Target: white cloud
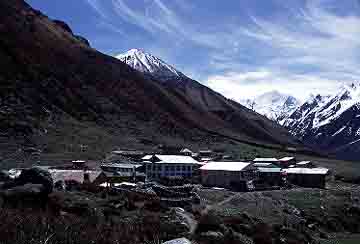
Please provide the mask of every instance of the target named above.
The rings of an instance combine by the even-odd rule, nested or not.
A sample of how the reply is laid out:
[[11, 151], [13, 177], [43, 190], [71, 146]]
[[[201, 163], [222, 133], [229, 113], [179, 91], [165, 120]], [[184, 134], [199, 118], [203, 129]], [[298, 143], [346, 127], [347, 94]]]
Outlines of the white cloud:
[[239, 102], [247, 98], [251, 98], [273, 90], [277, 90], [283, 93], [290, 94], [304, 101], [308, 98], [310, 94], [330, 94], [334, 93], [338, 88], [340, 84], [337, 80], [333, 80], [325, 78], [321, 78], [317, 76], [294, 74], [278, 71], [274, 71], [263, 69], [261, 69], [256, 71], [241, 73], [232, 72], [221, 75], [210, 76], [205, 83], [211, 88], [225, 95], [229, 98], [233, 99]]
[[[160, 39], [166, 35], [166, 40], [175, 40], [171, 44], [178, 49], [182, 48], [181, 43], [186, 42], [197, 45], [208, 53], [203, 58], [208, 60], [208, 77], [203, 77], [204, 83], [227, 96], [238, 100], [276, 89], [282, 92], [289, 93], [303, 99], [311, 93], [328, 92], [333, 92], [341, 82], [360, 80], [360, 70], [358, 66], [360, 59], [360, 16], [351, 13], [351, 8], [347, 9], [348, 13], [338, 15], [336, 9], [339, 5], [339, 1], [331, 0], [307, 0], [304, 6], [296, 5], [289, 7], [288, 3], [281, 2], [289, 12], [274, 16], [271, 21], [255, 16], [250, 19], [251, 23], [239, 25], [239, 21], [236, 17], [230, 18], [224, 23], [223, 19], [216, 22], [216, 26], [191, 23], [180, 14], [184, 13], [193, 14], [195, 7], [193, 1], [181, 0], [166, 1], [162, 0], [144, 0], [142, 4], [135, 6], [134, 2], [127, 0], [109, 0], [110, 8], [104, 8], [105, 3], [98, 0], [86, 0], [110, 26], [107, 28], [122, 33], [121, 28], [110, 15], [126, 22], [133, 24]], [[184, 67], [188, 70], [200, 70], [196, 67]], [[360, 10], [359, 3], [354, 0], [353, 4]], [[155, 44], [144, 44], [151, 48]], [[171, 56], [171, 52], [167, 52], [167, 56]]]
[[[333, 2], [329, 1], [309, 0], [306, 5], [294, 19], [274, 19], [270, 22], [254, 17], [252, 19], [253, 25], [247, 28], [241, 27], [240, 31], [243, 35], [268, 45], [272, 51], [272, 57], [262, 63], [261, 69], [252, 67], [245, 69], [237, 64], [231, 55], [214, 55], [214, 67], [232, 67], [234, 71], [208, 77], [205, 83], [211, 87], [227, 96], [238, 100], [253, 96], [276, 89], [303, 99], [311, 93], [330, 93], [335, 92], [340, 83], [360, 80], [360, 71], [358, 67], [360, 60], [359, 52], [360, 48], [360, 17], [355, 15], [343, 15], [339, 16], [328, 10]], [[269, 52], [263, 48], [259, 48], [259, 52]], [[216, 64], [216, 60], [221, 61]]]

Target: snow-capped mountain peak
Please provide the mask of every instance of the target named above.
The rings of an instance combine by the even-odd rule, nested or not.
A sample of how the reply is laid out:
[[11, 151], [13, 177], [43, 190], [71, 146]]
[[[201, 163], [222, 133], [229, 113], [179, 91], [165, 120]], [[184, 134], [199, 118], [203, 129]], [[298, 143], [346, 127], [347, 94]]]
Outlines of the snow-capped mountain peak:
[[254, 98], [255, 99], [249, 99], [242, 103], [249, 108], [267, 117], [280, 123], [286, 119], [297, 109], [301, 102], [295, 98], [295, 97], [275, 91], [270, 91]]
[[335, 94], [328, 96], [323, 96], [319, 95], [311, 98], [301, 106], [284, 122], [284, 126], [288, 128], [293, 134], [307, 142], [326, 148], [329, 148], [345, 155], [346, 155], [345, 151], [350, 150], [348, 146], [360, 141], [360, 83], [358, 82], [351, 83], [342, 85]]
[[143, 73], [147, 73], [151, 74], [156, 77], [167, 78], [178, 77], [185, 76], [180, 72], [175, 69], [175, 68], [168, 64], [164, 61], [148, 53], [141, 49], [132, 49], [124, 53], [114, 56], [123, 62], [127, 64], [133, 68]]

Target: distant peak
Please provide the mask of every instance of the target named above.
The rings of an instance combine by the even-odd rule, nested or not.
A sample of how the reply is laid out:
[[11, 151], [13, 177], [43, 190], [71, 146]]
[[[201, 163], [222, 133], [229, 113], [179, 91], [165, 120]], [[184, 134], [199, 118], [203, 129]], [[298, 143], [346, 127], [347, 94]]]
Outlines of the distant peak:
[[144, 53], [145, 54], [146, 53], [144, 49], [138, 48], [133, 48], [135, 49], [131, 49], [125, 53]]
[[144, 49], [137, 48], [133, 48], [126, 52], [118, 55], [115, 57], [124, 62], [133, 68], [143, 73], [148, 73], [160, 78], [168, 79], [169, 78], [185, 76], [180, 72], [173, 67], [161, 59], [151, 54], [144, 51]]

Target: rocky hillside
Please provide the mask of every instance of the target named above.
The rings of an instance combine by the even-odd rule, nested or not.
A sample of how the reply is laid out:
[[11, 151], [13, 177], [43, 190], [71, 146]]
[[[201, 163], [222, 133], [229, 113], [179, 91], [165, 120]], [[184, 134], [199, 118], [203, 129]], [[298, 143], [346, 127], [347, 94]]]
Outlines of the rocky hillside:
[[137, 70], [150, 79], [156, 82], [160, 82], [169, 91], [176, 94], [189, 104], [191, 104], [197, 111], [204, 111], [213, 115], [225, 122], [234, 130], [244, 132], [248, 132], [260, 129], [261, 130], [265, 129], [267, 135], [271, 131], [270, 127], [276, 127], [278, 131], [269, 137], [270, 141], [279, 136], [285, 134], [281, 127], [263, 117], [258, 115], [245, 107], [233, 101], [226, 98], [220, 94], [192, 79], [188, 77], [174, 67], [159, 58], [140, 49], [132, 49], [125, 53], [117, 55], [116, 57], [133, 68]]
[[25, 161], [23, 155], [27, 150], [37, 154], [48, 155], [78, 155], [79, 148], [86, 148], [87, 154], [98, 157], [117, 146], [136, 148], [152, 147], [159, 144], [183, 144], [203, 146], [210, 143], [221, 144], [241, 142], [272, 145], [297, 145], [297, 141], [285, 130], [274, 123], [227, 99], [187, 77], [184, 84], [190, 85], [173, 88], [159, 81], [154, 77], [147, 77], [115, 58], [105, 55], [90, 47], [89, 42], [84, 38], [73, 33], [65, 23], [53, 20], [33, 9], [22, 0], [0, 1], [0, 57], [0, 142], [1, 148], [0, 157], [3, 162], [8, 161], [10, 157], [16, 161]]
[[354, 83], [349, 85], [345, 85], [335, 94], [331, 96], [323, 96], [319, 95], [310, 99], [295, 111], [284, 124], [293, 134], [301, 139], [308, 144], [316, 146], [321, 149], [333, 152], [340, 158], [349, 159], [358, 159], [360, 140], [360, 83]]

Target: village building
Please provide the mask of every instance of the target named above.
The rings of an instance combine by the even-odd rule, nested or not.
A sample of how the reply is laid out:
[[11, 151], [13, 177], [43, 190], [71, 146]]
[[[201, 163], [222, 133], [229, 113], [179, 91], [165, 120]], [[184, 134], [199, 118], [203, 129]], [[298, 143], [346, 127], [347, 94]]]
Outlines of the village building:
[[144, 182], [145, 180], [144, 166], [141, 164], [119, 163], [104, 163], [100, 165], [100, 167], [103, 171], [102, 177], [102, 181], [111, 184], [119, 183], [124, 182], [137, 182], [141, 181]]
[[258, 183], [263, 185], [272, 186], [278, 186], [282, 184], [283, 180], [282, 173], [282, 169], [278, 166], [270, 162], [266, 163], [260, 162], [262, 163], [253, 163], [253, 166], [257, 168], [258, 169], [259, 179]]
[[145, 157], [150, 159], [146, 160], [148, 161], [144, 161], [146, 175], [148, 179], [155, 180], [168, 177], [181, 177], [185, 179], [193, 177], [193, 171], [199, 166], [199, 162], [189, 156], [173, 155], [153, 155], [150, 157]]
[[282, 169], [277, 167], [258, 167], [259, 181], [260, 184], [272, 186], [278, 186], [282, 185], [284, 181], [283, 178]]
[[86, 165], [86, 161], [84, 160], [76, 160], [72, 161], [72, 164], [74, 168], [84, 168]]
[[282, 168], [287, 168], [291, 165], [295, 165], [296, 163], [296, 158], [294, 157], [284, 157], [280, 159], [279, 158], [278, 166]]
[[112, 172], [128, 172], [133, 173], [137, 171], [139, 172], [143, 167], [143, 165], [141, 164], [134, 164], [116, 163], [104, 163], [100, 165], [100, 167], [103, 171]]
[[258, 178], [257, 169], [250, 164], [252, 163], [238, 162], [209, 162], [200, 168], [201, 172], [201, 181], [204, 186], [211, 186], [229, 188], [243, 191], [249, 189], [249, 182]]
[[296, 163], [296, 167], [299, 168], [312, 168], [316, 167], [314, 163], [310, 161], [303, 161]]
[[99, 180], [98, 179], [102, 172], [97, 170], [84, 170], [58, 169], [48, 169], [49, 173], [50, 173], [54, 183], [55, 187], [57, 187], [61, 186], [65, 188], [66, 187], [70, 187], [75, 184], [92, 184], [90, 183], [97, 184], [101, 182], [95, 183]]
[[276, 165], [278, 165], [279, 161], [278, 159], [274, 158], [255, 158], [253, 161], [253, 163], [270, 163]]
[[112, 187], [125, 182], [134, 183], [141, 182], [145, 182], [146, 177], [145, 173], [141, 172], [133, 171], [134, 172], [114, 171], [102, 171], [101, 175], [99, 175], [97, 182], [100, 182], [103, 187], [103, 185]]
[[191, 149], [185, 148], [183, 148], [180, 152], [180, 154], [187, 156], [191, 156], [195, 153], [190, 150]]
[[325, 188], [326, 182], [326, 177], [329, 173], [329, 170], [325, 168], [289, 168], [287, 169], [283, 169], [283, 171], [286, 175], [287, 181], [292, 184], [304, 187], [317, 188]]
[[274, 164], [270, 162], [267, 163], [253, 163], [253, 166], [259, 168], [259, 167], [264, 168], [277, 168], [279, 167]]

